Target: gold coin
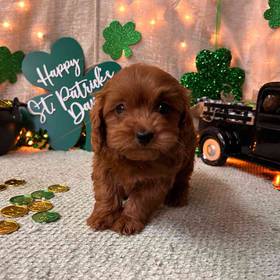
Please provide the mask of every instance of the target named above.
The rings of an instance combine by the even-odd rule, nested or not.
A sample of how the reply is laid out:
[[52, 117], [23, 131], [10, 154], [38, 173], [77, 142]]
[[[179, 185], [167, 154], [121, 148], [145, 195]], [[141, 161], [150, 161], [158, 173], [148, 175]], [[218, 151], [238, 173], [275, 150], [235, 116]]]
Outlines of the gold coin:
[[7, 186], [4, 184], [0, 184], [0, 191], [3, 191], [7, 189]]
[[56, 184], [57, 185], [52, 185], [48, 187], [48, 191], [54, 192], [57, 193], [65, 192], [69, 191], [69, 187], [64, 185]]
[[13, 102], [10, 100], [0, 100], [0, 108], [12, 108], [13, 106]]
[[24, 180], [14, 179], [10, 179], [6, 181], [5, 184], [8, 185], [14, 186], [18, 186], [26, 184], [26, 181]]
[[0, 223], [0, 235], [8, 234], [18, 230], [20, 226], [19, 225], [16, 221], [10, 220], [1, 220]]
[[34, 212], [42, 212], [47, 211], [53, 208], [53, 204], [51, 202], [47, 201], [35, 201], [30, 205], [28, 206], [29, 210], [33, 211]]
[[28, 212], [28, 208], [26, 206], [10, 205], [11, 206], [7, 206], [1, 209], [0, 212], [4, 217], [12, 217], [14, 218], [21, 217], [27, 214]]

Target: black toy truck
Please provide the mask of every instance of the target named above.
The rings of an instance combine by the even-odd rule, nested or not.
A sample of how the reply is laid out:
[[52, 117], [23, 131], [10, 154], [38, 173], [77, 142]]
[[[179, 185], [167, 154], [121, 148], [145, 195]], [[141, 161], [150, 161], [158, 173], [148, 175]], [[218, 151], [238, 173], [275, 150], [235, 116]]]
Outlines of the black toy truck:
[[221, 101], [205, 100], [203, 112], [199, 122], [199, 146], [202, 160], [207, 164], [215, 166], [223, 165], [226, 161], [227, 157], [231, 156], [245, 159], [275, 168], [280, 169], [280, 82], [267, 83], [260, 89], [257, 100], [256, 108], [239, 103], [235, 104], [225, 103]]

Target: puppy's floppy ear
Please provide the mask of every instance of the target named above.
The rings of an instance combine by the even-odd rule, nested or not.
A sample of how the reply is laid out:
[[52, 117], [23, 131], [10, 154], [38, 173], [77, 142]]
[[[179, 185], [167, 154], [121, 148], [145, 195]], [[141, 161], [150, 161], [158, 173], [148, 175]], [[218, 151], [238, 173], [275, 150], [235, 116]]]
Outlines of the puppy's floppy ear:
[[104, 97], [102, 95], [98, 94], [95, 98], [94, 104], [90, 114], [91, 118], [91, 125], [92, 129], [91, 142], [92, 143], [93, 151], [96, 153], [100, 152], [100, 151], [106, 140], [106, 133], [105, 122], [103, 116]]
[[194, 142], [195, 140], [195, 135], [192, 117], [190, 111], [190, 92], [184, 88], [180, 86], [180, 91], [181, 93], [184, 106], [184, 110], [182, 114], [179, 122], [180, 134], [180, 138], [186, 143]]

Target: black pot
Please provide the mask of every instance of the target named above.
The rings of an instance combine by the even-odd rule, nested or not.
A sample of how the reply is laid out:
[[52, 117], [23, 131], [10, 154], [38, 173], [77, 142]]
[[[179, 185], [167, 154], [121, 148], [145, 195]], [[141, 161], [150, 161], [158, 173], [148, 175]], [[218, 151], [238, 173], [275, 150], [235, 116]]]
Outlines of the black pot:
[[16, 140], [22, 127], [21, 117], [20, 110], [19, 111], [20, 106], [27, 106], [24, 104], [19, 102], [18, 98], [15, 98], [11, 104], [6, 103], [4, 106], [4, 102], [2, 102], [2, 107], [0, 102], [0, 155], [6, 154], [7, 152], [13, 148], [16, 142]]

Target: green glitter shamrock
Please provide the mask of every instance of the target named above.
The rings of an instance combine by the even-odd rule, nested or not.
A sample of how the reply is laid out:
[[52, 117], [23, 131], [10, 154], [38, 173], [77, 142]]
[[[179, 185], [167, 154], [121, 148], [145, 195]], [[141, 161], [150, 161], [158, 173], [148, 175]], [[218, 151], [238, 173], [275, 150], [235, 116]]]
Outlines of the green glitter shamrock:
[[117, 60], [122, 56], [123, 50], [126, 57], [131, 57], [133, 53], [129, 46], [138, 43], [141, 39], [141, 33], [135, 30], [135, 23], [131, 22], [128, 22], [122, 26], [119, 21], [114, 21], [110, 23], [109, 27], [106, 27], [103, 32], [103, 35], [106, 41], [103, 46], [103, 50], [105, 53], [110, 55], [112, 59]]
[[196, 58], [196, 65], [198, 72], [196, 73], [192, 72], [184, 74], [181, 78], [181, 84], [185, 87], [192, 90], [192, 104], [196, 103], [198, 98], [205, 97], [205, 96], [212, 99], [220, 99], [220, 94], [229, 95], [233, 95], [236, 100], [240, 100], [242, 96], [242, 90], [241, 88], [244, 82], [245, 78], [245, 72], [241, 69], [236, 67], [234, 68], [230, 68], [230, 65], [232, 57], [230, 50], [225, 48], [221, 48], [213, 52], [209, 50], [204, 50], [200, 51]]
[[17, 73], [21, 73], [21, 65], [24, 57], [24, 53], [22, 51], [18, 51], [12, 54], [8, 48], [4, 46], [0, 47], [0, 83], [4, 83], [3, 82], [9, 79], [10, 83], [14, 83], [18, 80], [16, 75]]
[[280, 0], [269, 0], [268, 3], [270, 7], [270, 8], [265, 11], [264, 14], [264, 18], [269, 21], [269, 26], [272, 28], [276, 28], [280, 27]]

